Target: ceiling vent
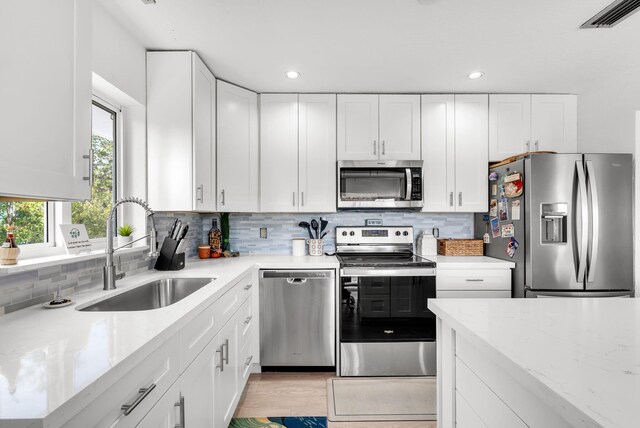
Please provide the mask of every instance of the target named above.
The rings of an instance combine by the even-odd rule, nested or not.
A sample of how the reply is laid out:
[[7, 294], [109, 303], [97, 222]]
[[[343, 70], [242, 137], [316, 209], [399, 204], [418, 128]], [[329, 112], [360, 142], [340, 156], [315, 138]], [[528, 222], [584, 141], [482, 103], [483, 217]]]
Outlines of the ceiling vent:
[[583, 24], [580, 28], [607, 28], [612, 27], [620, 22], [635, 12], [640, 8], [640, 0], [616, 0], [600, 12]]

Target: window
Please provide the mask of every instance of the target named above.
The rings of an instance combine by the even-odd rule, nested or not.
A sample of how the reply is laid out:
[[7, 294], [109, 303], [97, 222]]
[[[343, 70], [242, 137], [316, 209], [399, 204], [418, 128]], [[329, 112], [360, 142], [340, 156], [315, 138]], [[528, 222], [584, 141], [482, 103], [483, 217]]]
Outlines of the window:
[[92, 164], [93, 170], [92, 199], [82, 202], [72, 202], [71, 207], [71, 222], [75, 224], [80, 223], [84, 224], [91, 239], [106, 237], [106, 220], [112, 205], [116, 198], [116, 138], [117, 132], [116, 123], [117, 115], [115, 111], [94, 101], [92, 107]]
[[49, 241], [47, 222], [47, 209], [48, 204], [43, 202], [0, 202], [0, 233], [3, 241], [6, 234], [6, 226], [11, 218], [16, 227], [14, 236], [18, 245], [45, 243]]

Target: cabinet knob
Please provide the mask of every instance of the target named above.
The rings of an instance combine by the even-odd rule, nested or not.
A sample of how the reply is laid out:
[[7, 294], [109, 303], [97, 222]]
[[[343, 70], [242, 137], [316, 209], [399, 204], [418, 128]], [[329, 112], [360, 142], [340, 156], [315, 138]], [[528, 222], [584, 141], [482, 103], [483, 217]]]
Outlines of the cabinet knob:
[[534, 146], [535, 150], [535, 151], [539, 151], [539, 140], [535, 140]]

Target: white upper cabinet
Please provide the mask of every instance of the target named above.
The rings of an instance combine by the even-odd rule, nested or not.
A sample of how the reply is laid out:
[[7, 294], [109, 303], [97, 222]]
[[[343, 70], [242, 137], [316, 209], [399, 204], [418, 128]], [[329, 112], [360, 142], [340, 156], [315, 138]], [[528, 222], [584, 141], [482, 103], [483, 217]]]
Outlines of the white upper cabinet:
[[420, 95], [379, 95], [379, 159], [390, 160], [420, 160]]
[[299, 94], [299, 179], [300, 201], [299, 210], [303, 212], [336, 212], [336, 188], [336, 94]]
[[215, 194], [215, 99], [216, 83], [213, 75], [195, 53], [187, 51], [147, 52], [147, 138], [148, 160], [148, 197], [150, 206], [156, 211], [215, 211], [216, 205]]
[[489, 96], [489, 138], [490, 160], [495, 161], [501, 160], [516, 154], [530, 151], [531, 143], [531, 96], [527, 94], [500, 94]]
[[365, 95], [346, 94], [337, 96], [337, 134], [338, 160], [375, 160], [379, 159], [378, 120], [378, 95]]
[[331, 94], [261, 94], [260, 99], [260, 139], [261, 143], [260, 162], [261, 212], [336, 212], [336, 96]]
[[424, 203], [423, 212], [479, 212], [486, 211], [487, 204], [488, 144], [488, 95], [422, 95], [422, 152], [424, 164]]
[[454, 201], [455, 185], [455, 128], [454, 95], [422, 95], [422, 149], [424, 178], [423, 188], [424, 212], [444, 212], [455, 211]]
[[222, 81], [218, 81], [217, 100], [217, 182], [218, 188], [217, 209], [221, 212], [257, 212], [259, 208], [259, 140], [257, 94], [253, 92]]
[[342, 94], [337, 97], [337, 130], [338, 160], [420, 160], [420, 95], [370, 95]]
[[490, 147], [489, 157], [491, 161], [499, 161], [514, 155], [532, 151], [552, 151], [560, 153], [573, 153], [577, 151], [577, 97], [573, 95], [556, 95], [504, 94], [490, 95], [490, 103], [489, 107], [490, 123], [489, 133]]
[[455, 95], [455, 203], [457, 212], [483, 212], [488, 210], [488, 96], [484, 94], [476, 94], [472, 95]]
[[0, 70], [0, 165], [3, 177], [0, 181], [0, 196], [35, 198], [55, 200], [81, 200], [92, 197], [89, 179], [91, 163], [91, 72], [92, 68], [91, 43], [92, 2], [82, 0], [55, 2], [41, 0], [27, 1], [2, 1], [0, 16], [0, 51], [2, 55]]
[[577, 152], [577, 96], [573, 95], [531, 95], [531, 110], [532, 114], [531, 127], [531, 132], [532, 150], [539, 151], [552, 151], [562, 153], [573, 153]]
[[261, 191], [261, 212], [289, 212], [298, 211], [299, 204], [298, 189], [298, 94], [261, 94], [260, 99], [260, 140], [261, 148], [260, 163], [261, 177], [260, 181]]

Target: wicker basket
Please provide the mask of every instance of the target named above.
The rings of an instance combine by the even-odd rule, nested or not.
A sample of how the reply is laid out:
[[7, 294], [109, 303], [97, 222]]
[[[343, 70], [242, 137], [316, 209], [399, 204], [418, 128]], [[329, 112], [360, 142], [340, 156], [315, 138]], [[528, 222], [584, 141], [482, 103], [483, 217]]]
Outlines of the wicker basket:
[[479, 239], [438, 239], [438, 255], [449, 256], [483, 256], [483, 240]]

